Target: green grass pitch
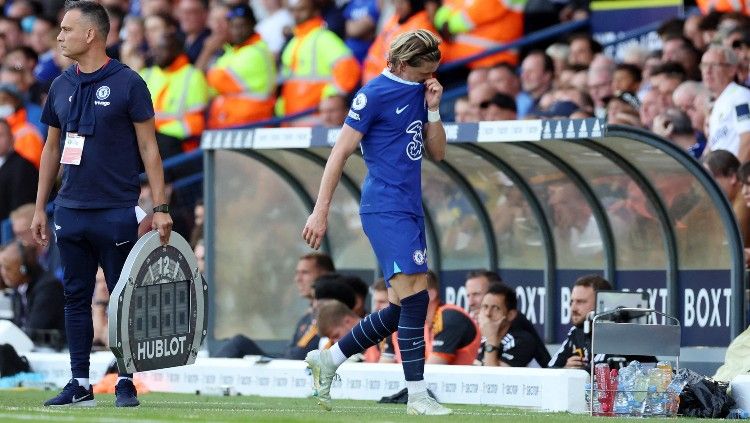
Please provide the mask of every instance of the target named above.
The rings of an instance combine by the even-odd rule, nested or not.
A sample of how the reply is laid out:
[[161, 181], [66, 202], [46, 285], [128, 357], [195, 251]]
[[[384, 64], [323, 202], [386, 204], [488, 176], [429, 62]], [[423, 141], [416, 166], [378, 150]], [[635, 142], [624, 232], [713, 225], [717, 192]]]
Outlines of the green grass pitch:
[[[318, 408], [313, 399], [291, 399], [248, 396], [212, 396], [181, 394], [151, 393], [140, 396], [141, 406], [134, 409], [114, 409], [114, 395], [96, 395], [97, 406], [92, 408], [49, 408], [41, 406], [44, 401], [56, 393], [51, 391], [27, 390], [0, 390], [0, 422], [67, 422], [96, 423], [207, 422], [324, 422], [328, 423], [409, 422], [419, 421], [472, 423], [487, 422], [529, 422], [533, 423], [638, 422], [633, 419], [598, 418], [564, 413], [545, 413], [516, 409], [485, 406], [459, 405], [450, 405], [454, 410], [454, 415], [440, 418], [406, 416], [405, 405], [385, 405], [370, 401], [334, 400], [333, 412], [326, 412]], [[647, 422], [675, 422], [675, 419], [648, 419]]]

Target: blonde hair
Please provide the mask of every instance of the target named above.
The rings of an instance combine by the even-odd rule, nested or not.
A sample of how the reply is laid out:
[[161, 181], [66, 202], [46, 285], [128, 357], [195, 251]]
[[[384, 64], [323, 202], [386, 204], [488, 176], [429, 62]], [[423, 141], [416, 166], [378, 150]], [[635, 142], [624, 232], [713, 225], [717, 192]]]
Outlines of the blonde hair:
[[438, 37], [428, 30], [418, 29], [399, 34], [391, 43], [387, 58], [389, 67], [392, 69], [403, 63], [409, 66], [416, 67], [420, 66], [425, 63], [432, 63], [439, 62], [441, 58], [441, 54], [438, 48], [440, 41]]

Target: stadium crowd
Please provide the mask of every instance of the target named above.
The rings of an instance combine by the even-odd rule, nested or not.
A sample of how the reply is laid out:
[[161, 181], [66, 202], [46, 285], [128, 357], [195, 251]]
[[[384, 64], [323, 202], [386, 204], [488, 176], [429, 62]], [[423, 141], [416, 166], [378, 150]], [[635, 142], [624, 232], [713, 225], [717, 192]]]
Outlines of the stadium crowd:
[[[329, 0], [260, 0], [250, 5], [244, 0], [101, 0], [110, 16], [111, 28], [107, 43], [109, 56], [140, 72], [150, 90], [156, 113], [157, 137], [163, 159], [197, 148], [203, 130], [256, 124], [278, 116], [296, 117], [288, 124], [340, 126], [347, 115], [351, 92], [385, 68], [387, 47], [396, 34], [423, 27], [441, 35], [444, 61], [459, 60], [557, 22], [587, 17], [587, 1], [557, 0], [550, 11], [524, 10], [524, 1], [351, 0], [347, 3]], [[466, 94], [453, 104], [455, 121], [600, 117], [611, 123], [645, 128], [678, 145], [706, 166], [733, 203], [746, 240], [750, 231], [750, 89], [750, 16], [734, 12], [710, 12], [664, 22], [658, 32], [662, 48], [651, 52], [637, 45], [626, 48], [619, 60], [608, 57], [590, 33], [577, 33], [527, 51], [507, 51], [470, 62], [451, 82], [466, 83]], [[0, 221], [11, 218], [15, 241], [0, 248], [0, 287], [12, 289], [18, 326], [60, 344], [48, 331], [60, 331], [62, 308], [59, 262], [54, 246], [40, 247], [31, 241], [29, 229], [36, 192], [40, 158], [46, 130], [39, 117], [51, 83], [72, 63], [55, 48], [63, 0], [0, 0]], [[432, 363], [505, 365], [580, 366], [580, 362], [563, 350], [551, 360], [533, 326], [516, 308], [514, 293], [491, 271], [467, 276], [469, 311], [441, 303], [438, 278], [432, 277], [429, 289], [431, 301], [425, 331]], [[358, 279], [336, 275], [332, 263], [320, 265], [318, 256], [302, 256], [296, 278], [301, 295], [311, 301], [309, 313], [301, 317], [285, 357], [300, 359], [324, 337], [333, 343], [364, 316], [365, 291]], [[189, 238], [199, 258], [203, 258], [201, 203], [183, 224], [174, 228]], [[106, 346], [106, 291], [98, 287], [94, 301], [97, 343]], [[249, 339], [237, 335], [219, 351], [224, 357], [263, 352]], [[398, 344], [388, 340], [364, 354], [364, 361], [398, 360]], [[386, 303], [382, 281], [371, 286], [374, 310]], [[591, 295], [602, 283], [588, 281], [580, 289]], [[573, 198], [560, 188], [560, 201]], [[143, 202], [148, 203], [148, 187], [144, 185]]]

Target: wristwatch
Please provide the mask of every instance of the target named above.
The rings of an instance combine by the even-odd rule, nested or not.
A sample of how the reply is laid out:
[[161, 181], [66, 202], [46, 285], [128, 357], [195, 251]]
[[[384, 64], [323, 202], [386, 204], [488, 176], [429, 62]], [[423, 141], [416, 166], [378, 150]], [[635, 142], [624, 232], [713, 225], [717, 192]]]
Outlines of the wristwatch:
[[500, 352], [500, 345], [498, 345], [496, 346], [489, 343], [485, 343], [484, 346], [484, 351], [488, 353], [496, 351]]
[[162, 204], [153, 208], [153, 212], [155, 213], [159, 212], [164, 213], [169, 213], [170, 209], [168, 204]]

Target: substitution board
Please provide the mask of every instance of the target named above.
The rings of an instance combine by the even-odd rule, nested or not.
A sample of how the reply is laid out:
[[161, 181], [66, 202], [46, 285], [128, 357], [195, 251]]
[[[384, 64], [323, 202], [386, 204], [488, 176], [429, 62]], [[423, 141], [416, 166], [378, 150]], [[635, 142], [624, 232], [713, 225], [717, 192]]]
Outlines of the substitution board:
[[186, 240], [176, 232], [172, 232], [168, 244], [162, 245], [158, 232], [152, 231], [139, 239], [128, 256], [117, 284], [111, 294], [108, 310], [110, 347], [117, 359], [118, 368], [121, 372], [130, 373], [193, 364], [207, 333], [208, 299], [208, 286], [198, 270], [196, 257]]

